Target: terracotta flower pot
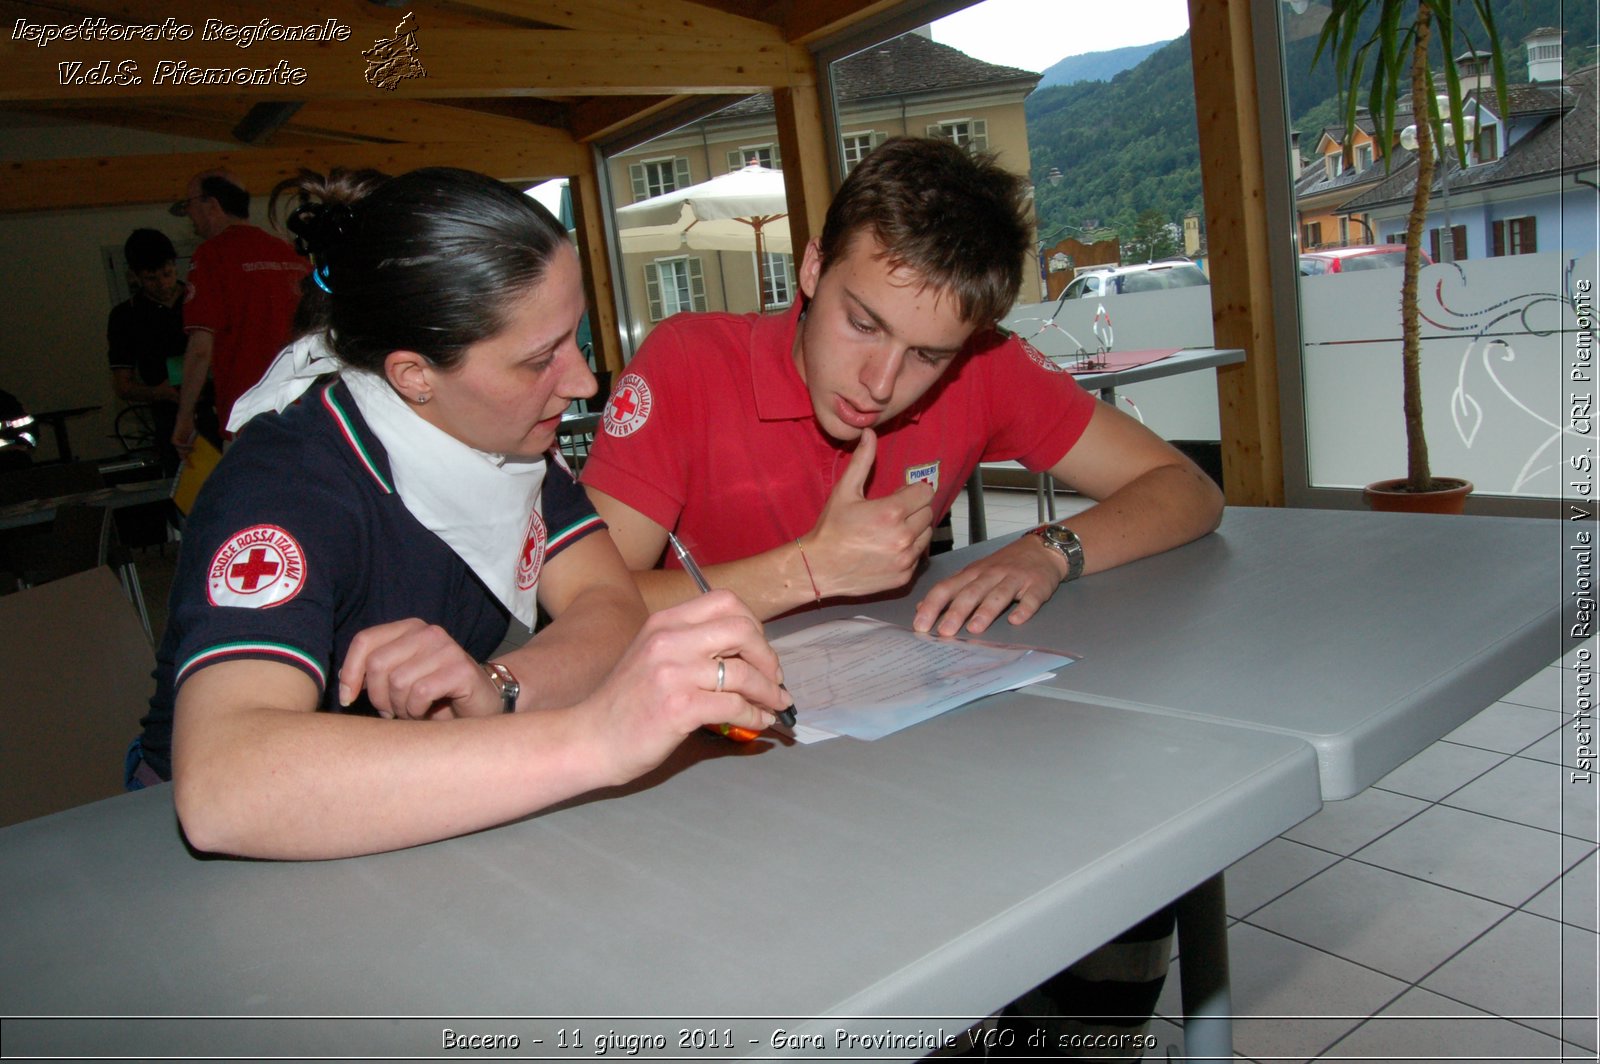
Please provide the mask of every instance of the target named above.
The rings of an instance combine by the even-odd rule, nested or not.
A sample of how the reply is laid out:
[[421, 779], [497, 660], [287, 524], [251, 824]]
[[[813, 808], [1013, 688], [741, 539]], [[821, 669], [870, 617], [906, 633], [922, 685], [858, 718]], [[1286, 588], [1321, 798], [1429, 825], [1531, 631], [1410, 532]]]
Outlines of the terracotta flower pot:
[[1467, 496], [1473, 491], [1473, 483], [1457, 478], [1434, 478], [1436, 483], [1444, 486], [1425, 492], [1412, 492], [1405, 489], [1406, 477], [1371, 483], [1364, 488], [1364, 499], [1371, 510], [1378, 512], [1391, 512], [1457, 514], [1463, 514]]

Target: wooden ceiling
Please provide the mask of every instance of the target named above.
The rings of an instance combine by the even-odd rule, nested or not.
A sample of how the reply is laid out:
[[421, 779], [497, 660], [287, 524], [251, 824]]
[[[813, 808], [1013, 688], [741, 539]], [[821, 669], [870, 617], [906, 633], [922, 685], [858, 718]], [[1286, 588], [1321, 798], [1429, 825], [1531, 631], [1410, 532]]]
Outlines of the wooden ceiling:
[[[392, 7], [392, 0], [275, 0], [270, 4], [230, 0], [0, 0], [0, 110], [52, 122], [72, 120], [220, 142], [231, 147], [206, 153], [54, 158], [7, 163], [9, 189], [0, 211], [134, 204], [171, 196], [203, 164], [229, 166], [251, 188], [261, 188], [301, 166], [369, 166], [394, 171], [432, 164], [463, 165], [509, 179], [531, 180], [593, 171], [589, 146], [701, 98], [780, 90], [815, 92], [816, 68], [808, 46], [905, 4], [898, 0], [424, 0]], [[363, 51], [395, 36], [397, 24], [410, 11], [418, 61], [426, 73], [383, 88], [370, 82]], [[228, 27], [258, 28], [263, 20], [278, 28], [334, 24], [342, 39], [333, 41], [205, 39], [209, 19]], [[109, 25], [165, 26], [165, 40], [38, 40], [39, 34], [104, 18]], [[186, 84], [183, 69], [236, 70], [268, 69], [267, 84]]]

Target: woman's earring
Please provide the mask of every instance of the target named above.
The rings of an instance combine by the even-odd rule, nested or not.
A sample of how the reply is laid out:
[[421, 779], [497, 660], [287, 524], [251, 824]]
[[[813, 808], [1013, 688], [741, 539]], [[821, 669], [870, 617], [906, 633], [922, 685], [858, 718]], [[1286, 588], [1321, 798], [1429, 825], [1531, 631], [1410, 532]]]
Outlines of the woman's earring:
[[422, 393], [415, 399], [415, 403], [420, 406], [425, 404], [430, 400], [431, 396], [429, 393]]

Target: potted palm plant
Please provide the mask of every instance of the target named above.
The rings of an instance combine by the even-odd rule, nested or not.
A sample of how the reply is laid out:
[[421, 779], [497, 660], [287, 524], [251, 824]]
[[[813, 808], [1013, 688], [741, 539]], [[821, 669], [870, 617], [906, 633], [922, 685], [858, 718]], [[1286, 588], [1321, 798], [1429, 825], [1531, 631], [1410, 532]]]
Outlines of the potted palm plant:
[[[1449, 143], [1446, 129], [1465, 130], [1462, 84], [1454, 56], [1459, 42], [1470, 49], [1470, 36], [1456, 16], [1468, 8], [1487, 39], [1500, 111], [1505, 114], [1505, 74], [1499, 37], [1490, 0], [1332, 0], [1312, 62], [1329, 49], [1342, 101], [1347, 143], [1354, 132], [1361, 88], [1365, 85], [1365, 100], [1387, 168], [1391, 167], [1398, 101], [1409, 92], [1415, 126], [1417, 173], [1407, 221], [1401, 291], [1403, 409], [1407, 451], [1407, 476], [1366, 486], [1365, 497], [1372, 508], [1461, 513], [1473, 485], [1462, 479], [1435, 477], [1431, 471], [1423, 422], [1420, 362], [1420, 316], [1418, 282], [1422, 243], [1436, 169], [1436, 144]], [[1429, 47], [1436, 35], [1441, 48], [1444, 84], [1441, 92], [1429, 63]], [[1459, 163], [1466, 166], [1467, 137], [1454, 138]]]

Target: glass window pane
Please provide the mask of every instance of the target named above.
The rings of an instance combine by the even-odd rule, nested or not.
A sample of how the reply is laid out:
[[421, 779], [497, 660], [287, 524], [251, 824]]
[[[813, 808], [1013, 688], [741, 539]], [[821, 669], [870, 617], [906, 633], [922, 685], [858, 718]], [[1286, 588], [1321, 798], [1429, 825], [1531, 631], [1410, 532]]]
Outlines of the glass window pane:
[[[1559, 51], [1540, 66], [1539, 47], [1522, 44], [1539, 26], [1565, 26], [1568, 51], [1594, 44], [1594, 26], [1580, 27], [1541, 1], [1490, 0], [1503, 50], [1508, 99], [1502, 108], [1487, 63], [1478, 71], [1459, 36], [1450, 54], [1460, 55], [1469, 126], [1448, 136], [1466, 142], [1469, 166], [1463, 167], [1452, 145], [1440, 151], [1422, 232], [1418, 286], [1423, 422], [1434, 475], [1468, 478], [1480, 494], [1546, 500], [1570, 491], [1562, 457], [1572, 430], [1563, 402], [1563, 366], [1576, 322], [1573, 277], [1594, 276], [1596, 245], [1592, 194], [1581, 217], [1562, 187], [1563, 127], [1583, 109], [1593, 125], [1594, 68], [1561, 70]], [[1334, 85], [1331, 50], [1312, 63], [1326, 8], [1314, 4], [1302, 11], [1279, 7], [1290, 127], [1297, 134], [1291, 154], [1300, 249], [1301, 396], [1305, 422], [1304, 455], [1309, 489], [1352, 488], [1406, 474], [1400, 309], [1405, 236], [1418, 169], [1410, 99], [1402, 97], [1392, 143], [1385, 143], [1369, 114], [1359, 112], [1354, 132], [1344, 128]], [[1480, 35], [1478, 19], [1470, 7], [1456, 13]], [[1431, 65], [1437, 85], [1445, 84], [1438, 50]], [[1340, 246], [1316, 246], [1335, 232]], [[1356, 102], [1366, 103], [1365, 81]]]

